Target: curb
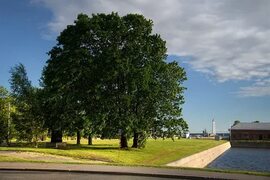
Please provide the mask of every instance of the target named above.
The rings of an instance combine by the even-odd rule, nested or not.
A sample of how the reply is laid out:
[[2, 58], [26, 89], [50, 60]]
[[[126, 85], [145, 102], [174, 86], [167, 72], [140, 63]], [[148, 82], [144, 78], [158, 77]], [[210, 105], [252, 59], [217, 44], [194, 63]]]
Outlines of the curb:
[[132, 176], [151, 177], [169, 178], [176, 179], [189, 179], [193, 180], [208, 179], [224, 179], [229, 180], [228, 178], [212, 177], [193, 176], [185, 175], [174, 175], [158, 173], [159, 174], [150, 173], [126, 172], [122, 172], [104, 171], [98, 171], [84, 170], [80, 170], [62, 169], [37, 169], [19, 168], [0, 168], [0, 171], [21, 171], [32, 172], [52, 172], [71, 173], [76, 173], [93, 174], [97, 174], [116, 175], [125, 175]]

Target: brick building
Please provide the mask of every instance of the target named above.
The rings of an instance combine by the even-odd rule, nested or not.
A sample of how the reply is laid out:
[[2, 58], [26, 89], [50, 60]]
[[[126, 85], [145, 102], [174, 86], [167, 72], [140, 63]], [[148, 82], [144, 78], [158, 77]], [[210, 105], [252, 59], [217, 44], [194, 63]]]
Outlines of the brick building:
[[231, 127], [230, 131], [231, 135], [231, 141], [238, 140], [261, 140], [270, 141], [270, 123], [258, 123], [254, 122], [252, 123], [239, 123]]

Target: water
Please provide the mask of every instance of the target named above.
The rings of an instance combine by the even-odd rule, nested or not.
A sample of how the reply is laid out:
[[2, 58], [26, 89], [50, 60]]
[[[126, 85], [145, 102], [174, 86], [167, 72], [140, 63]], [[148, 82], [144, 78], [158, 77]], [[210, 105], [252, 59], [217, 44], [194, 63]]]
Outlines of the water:
[[250, 171], [257, 171], [270, 172], [270, 149], [266, 149], [246, 148], [231, 148], [228, 150], [215, 160], [207, 166], [208, 168], [225, 169], [243, 170]]

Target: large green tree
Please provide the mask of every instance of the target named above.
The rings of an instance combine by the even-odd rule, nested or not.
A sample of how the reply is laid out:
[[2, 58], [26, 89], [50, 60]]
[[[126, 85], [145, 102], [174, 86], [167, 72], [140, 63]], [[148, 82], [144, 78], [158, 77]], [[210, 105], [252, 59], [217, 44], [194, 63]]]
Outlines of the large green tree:
[[[180, 120], [183, 88], [181, 86], [186, 77], [183, 69], [173, 63], [168, 64], [165, 62], [166, 58], [166, 50], [165, 41], [158, 35], [152, 33], [153, 22], [144, 18], [143, 15], [131, 14], [121, 17], [116, 13], [107, 14], [102, 14], [92, 15], [92, 17], [82, 14], [78, 15], [77, 19], [73, 25], [69, 25], [60, 35], [57, 39], [57, 44], [49, 53], [50, 57], [43, 72], [43, 80], [44, 88], [48, 96], [47, 100], [51, 107], [56, 106], [57, 112], [53, 113], [49, 113], [51, 117], [47, 119], [50, 125], [62, 132], [65, 127], [72, 127], [77, 130], [81, 130], [85, 125], [85, 119], [89, 120], [86, 124], [94, 126], [99, 132], [105, 136], [115, 136], [120, 132], [120, 146], [124, 148], [128, 147], [128, 137], [134, 135], [135, 139], [133, 147], [138, 147], [139, 134], [143, 134], [148, 133], [156, 120], [160, 117], [164, 119], [169, 118], [176, 121]], [[166, 123], [172, 126], [180, 125], [178, 123]], [[173, 75], [171, 80], [169, 75]]]

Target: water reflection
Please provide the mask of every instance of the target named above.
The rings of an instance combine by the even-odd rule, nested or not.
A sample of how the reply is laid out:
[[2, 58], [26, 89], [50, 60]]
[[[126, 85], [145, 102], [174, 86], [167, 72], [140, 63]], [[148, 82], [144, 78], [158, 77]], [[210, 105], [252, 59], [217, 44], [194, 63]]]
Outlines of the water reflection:
[[265, 149], [245, 148], [231, 148], [228, 150], [222, 155], [206, 167], [208, 167], [208, 168], [229, 169], [241, 170], [256, 171], [261, 171], [270, 172], [270, 149]]

